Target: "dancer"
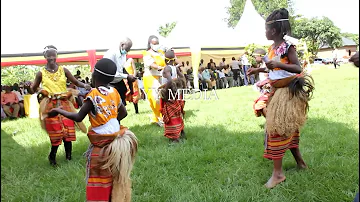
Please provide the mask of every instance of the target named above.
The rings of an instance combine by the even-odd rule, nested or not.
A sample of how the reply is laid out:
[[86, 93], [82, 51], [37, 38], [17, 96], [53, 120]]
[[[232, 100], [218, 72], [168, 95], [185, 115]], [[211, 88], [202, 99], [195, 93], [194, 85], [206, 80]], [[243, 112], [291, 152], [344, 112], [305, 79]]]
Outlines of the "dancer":
[[[143, 55], [144, 67], [144, 73], [143, 77], [144, 89], [150, 104], [153, 114], [152, 113], [151, 123], [155, 123], [162, 128], [163, 122], [160, 110], [159, 96], [157, 91], [160, 86], [160, 78], [162, 74], [161, 72], [166, 65], [165, 62], [165, 58], [164, 54], [165, 52], [165, 48], [159, 45], [159, 40], [157, 36], [151, 35], [148, 40], [148, 44], [147, 51], [144, 51]], [[177, 64], [181, 64], [176, 60], [175, 60]]]
[[305, 124], [308, 107], [308, 103], [314, 89], [311, 77], [303, 74], [300, 64], [298, 60], [295, 47], [284, 40], [285, 34], [290, 34], [291, 29], [289, 21], [289, 15], [287, 9], [280, 9], [273, 12], [266, 20], [266, 36], [269, 40], [273, 40], [274, 44], [269, 49], [268, 56], [269, 60], [266, 64], [266, 68], [252, 68], [247, 72], [249, 75], [261, 72], [266, 72], [266, 69], [270, 70], [269, 75], [271, 90], [266, 112], [266, 140], [264, 157], [273, 161], [274, 166], [272, 176], [265, 185], [268, 188], [272, 188], [286, 179], [282, 169], [282, 159], [286, 151], [290, 149], [296, 161], [299, 168], [306, 168], [307, 166], [302, 158], [299, 148], [299, 139], [300, 135], [299, 130]]
[[[125, 82], [128, 87], [128, 89], [126, 93], [126, 101], [132, 102], [134, 106], [136, 115], [137, 114], [139, 114], [138, 107], [138, 102], [141, 96], [141, 92], [140, 92], [138, 84], [138, 80], [134, 79], [133, 82], [129, 82], [127, 79]], [[135, 78], [137, 74], [135, 63], [133, 59], [131, 58], [129, 58], [125, 64], [125, 68], [129, 75], [131, 75]]]
[[[261, 80], [256, 83], [255, 82], [255, 87], [259, 90], [261, 94], [254, 102], [253, 108], [255, 113], [255, 116], [258, 117], [262, 116], [266, 117], [266, 103], [267, 103], [270, 92], [270, 81], [268, 77], [268, 73], [264, 73], [260, 72], [259, 75], [260, 79]], [[265, 65], [263, 59], [263, 58], [266, 54], [266, 51], [262, 49], [255, 49], [253, 54], [255, 57], [258, 68], [260, 68]]]
[[[63, 116], [47, 117], [47, 113], [52, 109], [60, 106], [65, 110], [71, 112], [77, 112], [73, 104], [75, 100], [73, 91], [68, 91], [66, 85], [67, 79], [77, 86], [85, 88], [89, 91], [91, 89], [90, 85], [82, 83], [75, 78], [68, 69], [59, 66], [56, 62], [57, 54], [57, 50], [55, 46], [50, 45], [45, 47], [43, 54], [47, 61], [46, 67], [36, 74], [35, 80], [30, 89], [32, 93], [36, 92], [41, 83], [43, 89], [38, 92], [38, 99], [40, 104], [39, 115], [42, 128], [46, 130], [50, 138], [52, 147], [48, 158], [52, 166], [56, 166], [56, 154], [59, 146], [63, 140], [66, 154], [66, 159], [71, 161], [72, 145], [72, 141], [76, 141], [75, 129], [75, 125], [73, 121]], [[86, 126], [81, 122], [75, 123], [82, 131], [86, 133]]]
[[109, 59], [103, 58], [96, 63], [92, 77], [92, 81], [95, 88], [86, 96], [83, 106], [78, 113], [73, 113], [57, 108], [53, 109], [48, 116], [53, 116], [60, 114], [70, 119], [77, 121], [82, 121], [88, 114], [91, 125], [89, 128], [88, 137], [91, 143], [87, 153], [87, 176], [86, 201], [117, 201], [115, 202], [131, 201], [131, 186], [130, 173], [132, 169], [137, 149], [137, 138], [132, 132], [118, 122], [117, 118], [121, 120], [128, 115], [126, 110], [116, 89], [108, 85], [114, 78], [117, 68], [115, 63]]
[[167, 82], [163, 86], [162, 84], [160, 93], [161, 99], [160, 98], [161, 107], [161, 111], [163, 116], [164, 124], [164, 136], [169, 138], [170, 143], [179, 143], [179, 139], [185, 139], [184, 124], [183, 117], [185, 113], [184, 110], [185, 101], [181, 90], [186, 88], [186, 80], [179, 67], [176, 67], [177, 74], [178, 78], [173, 77], [173, 68], [169, 66], [166, 66], [163, 72], [163, 76], [165, 77]]
[[170, 49], [165, 52], [165, 59], [166, 69], [165, 67], [162, 73], [162, 83], [163, 85], [167, 83], [169, 81], [168, 78], [169, 75], [171, 79], [174, 79], [178, 77], [178, 73], [177, 75], [178, 69], [183, 65], [179, 64], [176, 65], [175, 59], [176, 60], [175, 54], [173, 50], [171, 49]]

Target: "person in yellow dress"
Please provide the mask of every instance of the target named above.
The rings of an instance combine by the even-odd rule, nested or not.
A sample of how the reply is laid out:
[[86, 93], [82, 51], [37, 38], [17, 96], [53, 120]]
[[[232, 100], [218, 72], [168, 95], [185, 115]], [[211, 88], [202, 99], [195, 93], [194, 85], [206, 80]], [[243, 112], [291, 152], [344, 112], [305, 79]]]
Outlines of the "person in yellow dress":
[[[35, 80], [31, 87], [32, 91], [36, 93], [41, 83], [42, 88], [38, 93], [38, 97], [40, 104], [40, 119], [42, 128], [46, 130], [49, 136], [52, 147], [51, 146], [51, 151], [48, 157], [51, 165], [56, 167], [56, 154], [59, 146], [63, 140], [66, 154], [66, 159], [71, 161], [72, 141], [76, 141], [75, 128], [75, 122], [61, 115], [49, 118], [47, 114], [52, 108], [60, 107], [64, 110], [71, 112], [75, 112], [76, 110], [73, 105], [74, 101], [73, 92], [68, 90], [66, 84], [67, 79], [79, 87], [85, 88], [89, 91], [91, 89], [90, 85], [82, 83], [75, 78], [68, 69], [61, 67], [56, 63], [57, 53], [57, 47], [50, 45], [45, 47], [44, 56], [48, 62], [44, 68], [36, 74]], [[80, 122], [76, 125], [84, 132], [86, 132], [86, 126]]]
[[[151, 35], [148, 40], [148, 45], [147, 50], [143, 52], [144, 70], [143, 80], [144, 84], [144, 90], [150, 103], [150, 106], [152, 110], [153, 114], [152, 113], [151, 123], [155, 123], [162, 127], [163, 123], [162, 116], [160, 110], [160, 105], [158, 89], [161, 85], [160, 83], [160, 79], [162, 75], [162, 69], [166, 66], [165, 61], [165, 47], [160, 45], [158, 37]], [[181, 64], [177, 59], [176, 61], [177, 64]]]

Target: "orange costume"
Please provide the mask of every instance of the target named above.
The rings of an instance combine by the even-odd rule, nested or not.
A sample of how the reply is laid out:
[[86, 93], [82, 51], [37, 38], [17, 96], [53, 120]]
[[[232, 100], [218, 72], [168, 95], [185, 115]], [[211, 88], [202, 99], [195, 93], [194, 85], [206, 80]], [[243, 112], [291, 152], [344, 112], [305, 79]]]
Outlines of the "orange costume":
[[[135, 135], [125, 127], [121, 126], [117, 120], [118, 110], [122, 103], [120, 96], [115, 88], [111, 87], [99, 87], [94, 89], [86, 96], [85, 101], [91, 101], [95, 109], [88, 114], [91, 125], [89, 129], [88, 136], [91, 143], [87, 152], [87, 175], [86, 198], [87, 201], [130, 201], [131, 197], [131, 186], [129, 173], [119, 173], [123, 170], [122, 167], [127, 166], [126, 170], [131, 170], [133, 161], [137, 148], [137, 141]], [[106, 167], [109, 162], [114, 164], [113, 160], [121, 163], [117, 168], [121, 167], [113, 174], [111, 165]], [[118, 176], [122, 176], [124, 179], [124, 183], [119, 181]], [[114, 158], [110, 158], [111, 155], [115, 156]], [[121, 137], [128, 136], [125, 138]]]

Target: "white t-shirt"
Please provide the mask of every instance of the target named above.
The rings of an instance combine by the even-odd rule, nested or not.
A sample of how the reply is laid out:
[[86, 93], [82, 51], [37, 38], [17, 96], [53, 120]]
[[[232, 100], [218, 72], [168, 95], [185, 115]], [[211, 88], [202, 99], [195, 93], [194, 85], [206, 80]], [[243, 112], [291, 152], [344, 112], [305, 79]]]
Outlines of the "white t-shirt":
[[219, 78], [225, 78], [225, 75], [222, 71], [216, 70], [217, 75], [218, 73]]
[[246, 55], [245, 54], [241, 57], [241, 61], [242, 65], [250, 65], [248, 59]]
[[110, 49], [105, 53], [103, 58], [106, 58], [111, 60], [115, 63], [117, 67], [117, 71], [114, 79], [112, 83], [117, 83], [121, 81], [122, 79], [126, 79], [128, 75], [123, 73], [124, 71], [124, 65], [126, 61], [126, 54], [121, 54], [119, 48], [115, 49]]

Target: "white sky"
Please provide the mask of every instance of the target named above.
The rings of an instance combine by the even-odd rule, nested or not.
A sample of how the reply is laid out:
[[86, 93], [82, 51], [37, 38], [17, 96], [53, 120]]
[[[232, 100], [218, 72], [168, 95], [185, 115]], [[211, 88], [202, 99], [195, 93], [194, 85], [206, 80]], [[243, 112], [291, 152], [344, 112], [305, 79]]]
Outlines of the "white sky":
[[[113, 46], [117, 46], [120, 35], [126, 35], [133, 39], [134, 48], [144, 48], [149, 35], [156, 34], [159, 26], [171, 21], [185, 21], [192, 28], [199, 26], [204, 34], [209, 31], [227, 25], [221, 20], [227, 16], [225, 7], [229, 5], [229, 0], [218, 0], [211, 3], [207, 0], [185, 0], [181, 1], [167, 0], [103, 0], [99, 1], [77, 0], [48, 1], [44, 0], [1, 0], [1, 47], [2, 53], [41, 52], [45, 46], [51, 44], [57, 46], [59, 50], [77, 50], [95, 48], [109, 48]], [[295, 0], [296, 13], [302, 14], [306, 17], [321, 16], [328, 16], [344, 32], [359, 33], [359, 0], [341, 0], [334, 3], [324, 0]], [[149, 18], [155, 18], [151, 22]], [[189, 32], [193, 30], [183, 30]]]

